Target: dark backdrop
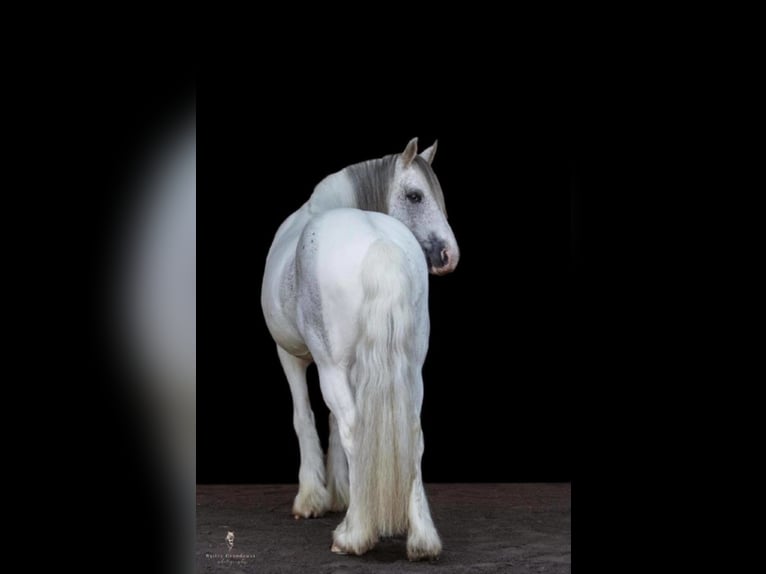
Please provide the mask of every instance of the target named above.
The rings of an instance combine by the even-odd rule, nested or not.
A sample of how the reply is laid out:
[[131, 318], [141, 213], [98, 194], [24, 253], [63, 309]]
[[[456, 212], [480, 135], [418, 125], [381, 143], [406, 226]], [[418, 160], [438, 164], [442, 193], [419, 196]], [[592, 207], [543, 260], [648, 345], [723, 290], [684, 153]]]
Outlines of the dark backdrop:
[[[591, 404], [589, 373], [581, 368], [584, 357], [607, 336], [587, 337], [592, 321], [591, 307], [597, 303], [589, 261], [594, 246], [604, 243], [589, 233], [591, 207], [581, 189], [590, 181], [582, 163], [570, 161], [578, 152], [566, 113], [529, 92], [520, 97], [511, 84], [504, 88], [490, 75], [472, 82], [470, 92], [462, 92], [450, 74], [432, 78], [441, 97], [413, 86], [389, 86], [390, 94], [359, 82], [341, 90], [332, 74], [291, 72], [289, 83], [263, 65], [247, 74], [223, 64], [213, 67], [199, 101], [204, 111], [199, 122], [198, 287], [197, 481], [202, 483], [297, 482], [299, 451], [293, 429], [290, 393], [260, 311], [260, 286], [266, 254], [278, 225], [307, 199], [317, 181], [349, 164], [403, 150], [410, 137], [419, 136], [421, 149], [440, 139], [434, 168], [444, 190], [451, 223], [461, 249], [461, 263], [453, 275], [430, 279], [431, 339], [424, 371], [425, 395], [422, 419], [426, 445], [423, 467], [425, 481], [560, 481], [573, 479], [574, 429], [581, 427], [583, 406]], [[89, 255], [87, 276], [101, 287], [108, 253], [105, 249], [127, 201], [123, 184], [158, 129], [188, 105], [190, 81], [163, 82], [165, 68], [150, 77], [141, 68], [99, 86], [104, 96], [87, 133], [87, 159], [95, 175], [88, 216], [72, 232]], [[124, 446], [113, 450], [115, 472], [138, 473], [127, 449], [147, 449], [151, 436], [122, 391], [104, 391], [103, 381], [122, 378], [101, 348], [101, 319], [94, 316], [96, 353], [88, 353], [89, 385], [104, 396], [98, 425], [113, 426], [125, 435]], [[325, 441], [327, 418], [312, 368], [308, 377], [320, 433]], [[95, 425], [83, 425], [85, 437]]]
[[[409, 139], [418, 135], [421, 149], [440, 139], [434, 167], [444, 190], [450, 221], [461, 249], [461, 260], [455, 274], [430, 278], [431, 337], [428, 357], [424, 368], [425, 396], [422, 417], [426, 448], [422, 466], [425, 481], [566, 481], [572, 478], [576, 362], [582, 351], [582, 208], [578, 167], [563, 150], [525, 138], [532, 126], [509, 111], [495, 116], [495, 123], [465, 121], [466, 114], [420, 119], [416, 113], [406, 116], [364, 117], [356, 107], [331, 106], [332, 113], [313, 108], [293, 109], [274, 101], [273, 115], [266, 121], [269, 100], [253, 109], [242, 95], [236, 96], [211, 130], [221, 137], [200, 145], [213, 169], [200, 169], [200, 298], [197, 460], [197, 481], [202, 483], [297, 482], [299, 451], [293, 429], [291, 396], [260, 310], [260, 284], [267, 251], [278, 225], [308, 198], [319, 179], [349, 164], [402, 150]], [[313, 366], [308, 373], [311, 396], [322, 440], [326, 446], [327, 416]]]
[[[24, 205], [7, 213], [23, 230], [8, 245], [30, 244], [36, 254], [28, 259], [40, 279], [11, 281], [35, 296], [29, 306], [13, 303], [30, 333], [15, 338], [35, 343], [12, 387], [30, 395], [8, 403], [42, 409], [49, 442], [30, 446], [26, 440], [11, 441], [40, 464], [34, 492], [66, 491], [61, 510], [87, 525], [74, 533], [91, 532], [94, 525], [108, 525], [109, 536], [88, 548], [110, 560], [117, 554], [127, 571], [147, 571], [146, 554], [167, 555], [167, 539], [181, 521], [163, 506], [177, 487], [156, 470], [157, 440], [110, 350], [103, 310], [112, 247], [131, 198], [128, 190], [138, 167], [162, 128], [199, 101], [199, 135], [197, 475], [198, 482], [296, 482], [298, 459], [289, 392], [261, 315], [258, 295], [266, 252], [279, 223], [305, 201], [320, 178], [351, 163], [398, 151], [415, 135], [425, 147], [438, 137], [441, 144], [433, 167], [441, 181], [462, 257], [455, 274], [430, 280], [432, 333], [426, 366], [423, 423], [426, 445], [423, 468], [426, 481], [572, 480], [577, 444], [597, 449], [612, 436], [600, 423], [589, 442], [580, 431], [617, 393], [594, 393], [595, 385], [613, 374], [591, 368], [594, 351], [600, 363], [616, 346], [611, 333], [601, 329], [609, 312], [594, 274], [594, 262], [616, 253], [602, 234], [594, 234], [593, 161], [575, 163], [567, 159], [590, 153], [576, 141], [585, 130], [572, 128], [568, 118], [583, 115], [556, 103], [568, 100], [571, 87], [547, 67], [538, 68], [552, 80], [544, 85], [519, 73], [515, 63], [480, 72], [468, 59], [458, 64], [440, 55], [441, 73], [418, 61], [416, 78], [403, 78], [402, 68], [414, 59], [401, 50], [373, 70], [330, 60], [320, 67], [309, 61], [301, 69], [269, 54], [207, 57], [205, 86], [197, 99], [195, 59], [181, 43], [173, 57], [135, 61], [135, 43], [126, 43], [132, 52], [103, 66], [91, 65], [92, 45], [71, 61], [63, 56], [60, 75], [44, 74], [45, 89], [35, 90], [34, 113], [18, 116], [30, 143], [17, 150], [62, 151], [56, 163], [31, 165], [28, 174], [49, 176], [44, 197], [24, 189], [9, 195]], [[59, 123], [31, 130], [26, 123], [41, 110], [52, 110]], [[42, 302], [51, 302], [61, 314], [30, 321], [28, 314]], [[619, 188], [628, 173], [643, 166], [630, 158], [607, 183]], [[326, 414], [314, 383], [312, 397], [321, 432], [326, 431]], [[124, 554], [124, 540], [140, 537], [142, 553]], [[600, 196], [600, 213], [610, 211], [610, 196]], [[53, 347], [55, 358], [39, 352], [40, 345]]]

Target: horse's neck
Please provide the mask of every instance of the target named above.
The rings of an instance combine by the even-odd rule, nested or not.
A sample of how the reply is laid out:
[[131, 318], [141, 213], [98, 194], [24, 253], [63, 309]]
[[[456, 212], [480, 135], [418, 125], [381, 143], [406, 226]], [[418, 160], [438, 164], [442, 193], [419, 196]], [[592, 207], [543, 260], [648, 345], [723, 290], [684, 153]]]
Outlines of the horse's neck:
[[348, 207], [358, 207], [352, 182], [345, 169], [326, 177], [316, 186], [307, 204], [310, 214], [315, 215], [333, 209]]

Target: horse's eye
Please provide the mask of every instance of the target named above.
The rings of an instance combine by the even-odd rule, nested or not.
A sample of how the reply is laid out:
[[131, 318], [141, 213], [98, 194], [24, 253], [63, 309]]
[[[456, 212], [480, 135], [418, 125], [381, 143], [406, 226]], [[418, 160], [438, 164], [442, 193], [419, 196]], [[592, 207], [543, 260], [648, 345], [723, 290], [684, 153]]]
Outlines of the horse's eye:
[[412, 203], [419, 203], [421, 202], [423, 198], [423, 194], [421, 192], [417, 191], [410, 191], [406, 193], [406, 199]]

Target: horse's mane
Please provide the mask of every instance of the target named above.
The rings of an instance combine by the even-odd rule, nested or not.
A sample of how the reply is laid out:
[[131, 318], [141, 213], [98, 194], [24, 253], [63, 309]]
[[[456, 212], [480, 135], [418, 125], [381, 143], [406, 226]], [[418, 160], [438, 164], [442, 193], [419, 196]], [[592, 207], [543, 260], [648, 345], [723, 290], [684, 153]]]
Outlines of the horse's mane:
[[[348, 166], [346, 170], [352, 182], [356, 201], [356, 207], [363, 210], [387, 213], [389, 197], [391, 190], [391, 182], [395, 176], [396, 160], [399, 154], [394, 154]], [[414, 157], [414, 163], [424, 175], [439, 206], [446, 215], [446, 205], [440, 184], [428, 162], [420, 156]]]
[[388, 211], [388, 198], [390, 191], [390, 184], [394, 177], [397, 155], [394, 154], [348, 166], [346, 170], [353, 184], [356, 200], [356, 207], [363, 210], [385, 213]]

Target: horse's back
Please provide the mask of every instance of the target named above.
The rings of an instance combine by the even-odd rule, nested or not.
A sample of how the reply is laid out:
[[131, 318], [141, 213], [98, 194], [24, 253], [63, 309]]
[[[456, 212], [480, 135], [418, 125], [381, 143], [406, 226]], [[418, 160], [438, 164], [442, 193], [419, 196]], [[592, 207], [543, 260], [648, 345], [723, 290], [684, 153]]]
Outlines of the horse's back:
[[384, 242], [400, 252], [401, 270], [408, 284], [408, 297], [414, 311], [427, 301], [427, 271], [421, 247], [408, 228], [394, 218], [380, 213], [343, 208], [328, 211], [313, 218], [305, 228], [298, 243], [296, 255], [299, 284], [299, 326], [313, 355], [326, 355], [336, 362], [348, 360], [352, 355], [358, 336], [359, 316], [364, 296], [362, 277], [365, 260], [376, 242]]

